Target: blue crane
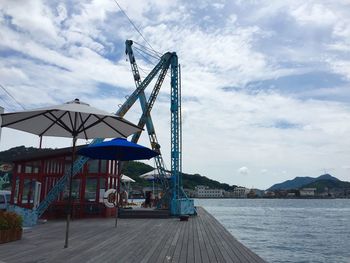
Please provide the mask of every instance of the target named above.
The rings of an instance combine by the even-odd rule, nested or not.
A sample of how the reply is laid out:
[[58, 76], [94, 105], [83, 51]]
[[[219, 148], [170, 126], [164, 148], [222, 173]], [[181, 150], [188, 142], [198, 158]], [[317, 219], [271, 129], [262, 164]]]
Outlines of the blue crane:
[[[155, 162], [163, 189], [165, 193], [162, 201], [167, 203], [170, 209], [171, 215], [196, 214], [193, 201], [187, 197], [182, 188], [181, 175], [182, 164], [181, 159], [181, 105], [180, 68], [178, 62], [178, 58], [176, 52], [168, 52], [162, 55], [159, 61], [147, 76], [142, 81], [141, 79], [135, 57], [132, 49], [133, 41], [127, 39], [126, 44], [126, 53], [128, 56], [136, 87], [134, 91], [121, 106], [115, 114], [122, 117], [127, 113], [137, 100], [139, 100], [142, 108], [142, 115], [138, 124], [141, 128], [146, 127], [151, 146], [153, 150], [160, 152], [160, 145], [158, 141], [152, 119], [150, 114], [165, 77], [170, 67], [171, 85], [171, 103], [170, 107], [171, 117], [171, 181], [170, 186], [166, 175], [166, 171], [163, 159], [161, 155], [155, 158]], [[37, 208], [31, 211], [23, 210], [21, 214], [28, 218], [31, 224], [35, 224], [36, 219], [40, 217], [65, 188], [71, 171], [68, 169], [47, 195], [45, 199], [39, 204]], [[75, 175], [81, 170], [84, 164], [88, 161], [88, 157], [78, 157], [74, 164], [73, 173]], [[145, 89], [158, 74], [155, 85], [148, 99], [146, 98]], [[142, 132], [133, 135], [132, 141], [137, 142]], [[103, 138], [93, 139], [90, 145], [102, 142]], [[18, 206], [16, 212], [20, 212]]]

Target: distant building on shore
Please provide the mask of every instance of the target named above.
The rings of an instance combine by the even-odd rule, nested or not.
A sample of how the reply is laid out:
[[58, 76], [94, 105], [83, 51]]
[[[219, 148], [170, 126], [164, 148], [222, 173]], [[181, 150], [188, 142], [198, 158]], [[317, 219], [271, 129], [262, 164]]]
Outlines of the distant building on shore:
[[248, 194], [250, 191], [250, 189], [243, 187], [236, 187], [232, 193], [231, 191], [231, 196], [229, 197], [234, 198], [246, 198]]
[[300, 196], [301, 197], [313, 197], [315, 196], [316, 188], [303, 188], [299, 190]]
[[223, 198], [225, 190], [221, 189], [210, 189], [209, 187], [201, 185], [199, 185], [195, 187], [195, 194], [197, 198]]

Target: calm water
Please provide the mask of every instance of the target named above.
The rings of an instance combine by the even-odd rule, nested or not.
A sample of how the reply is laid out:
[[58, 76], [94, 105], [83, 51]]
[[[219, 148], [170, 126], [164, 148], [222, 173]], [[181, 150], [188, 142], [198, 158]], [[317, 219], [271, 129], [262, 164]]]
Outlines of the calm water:
[[270, 199], [195, 199], [195, 205], [203, 206], [209, 212], [220, 222], [241, 242], [267, 261], [272, 262], [305, 262], [350, 263], [350, 199], [312, 200]]

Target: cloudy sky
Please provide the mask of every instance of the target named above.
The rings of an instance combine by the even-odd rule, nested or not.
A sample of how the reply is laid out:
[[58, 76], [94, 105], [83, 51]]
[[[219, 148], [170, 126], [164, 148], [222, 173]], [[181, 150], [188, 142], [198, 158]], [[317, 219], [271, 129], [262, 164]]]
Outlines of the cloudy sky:
[[[266, 188], [278, 182], [300, 176], [318, 176], [326, 171], [341, 179], [350, 181], [350, 16], [350, 4], [349, 0], [315, 1], [283, 0], [275, 1], [243, 0], [229, 1], [181, 1], [145, 0], [133, 1], [119, 0], [118, 2], [155, 50], [161, 52], [176, 51], [182, 66], [183, 133], [183, 172], [200, 174], [219, 181], [251, 187]], [[142, 45], [148, 45], [132, 26], [113, 0], [78, 1], [2, 0], [0, 4], [0, 84], [8, 90], [18, 102], [28, 109], [36, 107], [62, 103], [77, 98], [110, 112], [116, 111], [135, 87], [129, 65], [124, 53], [124, 41], [131, 38]], [[152, 115], [166, 164], [170, 168], [170, 123], [169, 100], [170, 84], [168, 76], [153, 110]], [[0, 150], [22, 145], [38, 146], [38, 137], [3, 128]], [[6, 112], [21, 110], [19, 104], [9, 97], [4, 90], [0, 90], [0, 102]], [[143, 77], [152, 69], [155, 59], [135, 53]], [[69, 139], [44, 138], [44, 147], [63, 147], [71, 145]], [[136, 123], [141, 112], [137, 104], [125, 117]], [[147, 136], [143, 135], [140, 143], [147, 145]]]

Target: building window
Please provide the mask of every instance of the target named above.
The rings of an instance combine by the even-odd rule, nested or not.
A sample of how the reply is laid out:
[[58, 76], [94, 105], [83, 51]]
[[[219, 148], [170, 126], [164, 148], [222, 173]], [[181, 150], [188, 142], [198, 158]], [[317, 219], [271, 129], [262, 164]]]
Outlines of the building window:
[[106, 170], [107, 162], [106, 160], [101, 160], [101, 171], [99, 172], [103, 173], [107, 173], [106, 172], [107, 168]]
[[97, 178], [87, 178], [86, 181], [85, 196], [85, 200], [88, 201], [92, 201], [92, 202], [96, 201], [96, 197], [97, 183]]
[[88, 164], [88, 172], [91, 173], [98, 173], [99, 165], [99, 160], [90, 160]]
[[103, 201], [103, 196], [105, 192], [105, 186], [106, 180], [107, 179], [103, 178], [98, 179], [100, 180], [100, 184], [99, 195], [99, 202], [102, 203]]
[[26, 165], [25, 168], [25, 173], [32, 173], [32, 166], [30, 165]]
[[20, 179], [16, 178], [15, 188], [14, 199], [14, 203], [17, 203], [19, 191], [19, 180]]
[[22, 198], [22, 203], [32, 203], [33, 201], [32, 184], [32, 180], [30, 179], [24, 179], [23, 193]]
[[[72, 184], [72, 200], [80, 200], [80, 184], [81, 180], [79, 179], [73, 179]], [[68, 200], [69, 196], [69, 185], [67, 184], [65, 188], [64, 195], [63, 193], [63, 198], [64, 200]]]
[[80, 200], [80, 184], [81, 180], [79, 179], [73, 179], [72, 186], [72, 199], [75, 200]]

